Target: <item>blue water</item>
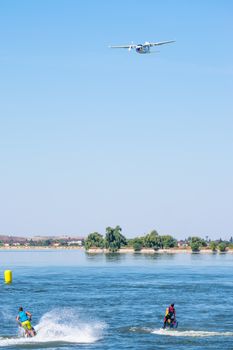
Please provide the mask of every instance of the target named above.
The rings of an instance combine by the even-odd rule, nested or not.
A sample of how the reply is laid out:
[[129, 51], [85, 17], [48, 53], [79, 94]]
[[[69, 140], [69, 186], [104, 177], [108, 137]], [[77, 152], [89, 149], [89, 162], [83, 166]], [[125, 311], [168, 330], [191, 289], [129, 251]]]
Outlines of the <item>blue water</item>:
[[[131, 254], [89, 255], [77, 250], [53, 251], [0, 251], [0, 266], [1, 274], [7, 268], [13, 270], [13, 285], [4, 285], [2, 276], [0, 291], [1, 308], [0, 337], [0, 347], [8, 349], [114, 349], [233, 349], [233, 322], [232, 318], [233, 292], [233, 254], [168, 254], [164, 255], [158, 254], [151, 255]], [[17, 309], [22, 305], [33, 314], [33, 322], [39, 335], [32, 339], [23, 338], [15, 321]], [[161, 329], [165, 309], [171, 302], [175, 303], [179, 325], [178, 330], [170, 331]]]

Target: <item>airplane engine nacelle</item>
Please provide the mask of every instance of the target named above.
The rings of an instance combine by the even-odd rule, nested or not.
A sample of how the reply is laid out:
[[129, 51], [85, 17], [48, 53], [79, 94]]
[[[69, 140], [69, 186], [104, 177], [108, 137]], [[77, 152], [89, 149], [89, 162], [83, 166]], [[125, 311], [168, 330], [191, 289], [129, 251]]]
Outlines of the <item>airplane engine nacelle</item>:
[[150, 52], [150, 47], [146, 45], [138, 45], [136, 48], [136, 52], [141, 54], [145, 54]]
[[143, 49], [143, 46], [141, 45], [137, 45], [136, 50], [136, 52], [141, 53], [142, 53]]

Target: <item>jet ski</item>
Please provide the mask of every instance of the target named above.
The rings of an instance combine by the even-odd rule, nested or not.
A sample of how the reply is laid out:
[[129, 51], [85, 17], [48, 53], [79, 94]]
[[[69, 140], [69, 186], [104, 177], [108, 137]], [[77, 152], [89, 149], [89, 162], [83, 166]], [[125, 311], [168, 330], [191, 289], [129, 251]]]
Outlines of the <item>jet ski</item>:
[[24, 330], [24, 335], [26, 338], [30, 338], [36, 336], [36, 332], [34, 328], [33, 327], [29, 330], [30, 329]]
[[[30, 338], [36, 336], [36, 332], [33, 326], [31, 326], [31, 329], [25, 329], [19, 321], [18, 323], [21, 328], [22, 328], [23, 332], [23, 336], [27, 338]], [[28, 319], [31, 321], [31, 318]]]
[[176, 319], [172, 318], [170, 319], [168, 319], [165, 325], [165, 326], [162, 327], [165, 329], [176, 329], [178, 326], [178, 321]]

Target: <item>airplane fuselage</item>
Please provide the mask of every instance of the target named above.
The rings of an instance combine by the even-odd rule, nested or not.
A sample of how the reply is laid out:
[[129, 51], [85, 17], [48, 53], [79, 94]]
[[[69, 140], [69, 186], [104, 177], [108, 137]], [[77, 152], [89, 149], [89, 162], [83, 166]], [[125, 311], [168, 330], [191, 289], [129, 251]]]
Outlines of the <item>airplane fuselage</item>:
[[137, 53], [144, 54], [150, 53], [150, 49], [149, 45], [145, 45], [139, 44], [138, 46], [137, 44], [136, 51]]
[[143, 54], [149, 54], [150, 52], [150, 48], [155, 46], [172, 43], [175, 41], [173, 40], [171, 41], [153, 42], [149, 42], [147, 41], [143, 44], [136, 44], [136, 45], [132, 43], [133, 44], [125, 45], [118, 45], [110, 46], [110, 48], [115, 48], [128, 49], [128, 51], [134, 50], [138, 53]]

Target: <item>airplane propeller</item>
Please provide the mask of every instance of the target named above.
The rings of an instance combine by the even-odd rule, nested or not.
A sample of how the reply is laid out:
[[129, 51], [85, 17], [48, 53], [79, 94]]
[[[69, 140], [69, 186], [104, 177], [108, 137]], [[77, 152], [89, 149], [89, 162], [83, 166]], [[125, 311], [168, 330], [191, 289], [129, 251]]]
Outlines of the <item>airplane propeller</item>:
[[132, 51], [131, 50], [133, 46], [133, 42], [132, 40], [130, 47], [129, 45], [128, 51]]

